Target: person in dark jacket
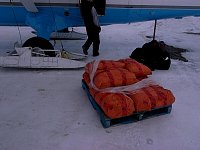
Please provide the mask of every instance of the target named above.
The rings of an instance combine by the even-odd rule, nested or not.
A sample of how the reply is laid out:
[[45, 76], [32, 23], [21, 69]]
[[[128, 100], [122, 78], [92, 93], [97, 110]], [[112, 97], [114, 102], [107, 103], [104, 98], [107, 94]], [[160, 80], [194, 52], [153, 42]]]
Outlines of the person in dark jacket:
[[82, 47], [84, 55], [88, 55], [88, 50], [91, 45], [92, 43], [93, 45], [93, 56], [97, 56], [99, 55], [99, 51], [100, 39], [99, 34], [101, 30], [101, 29], [98, 18], [96, 10], [94, 7], [94, 0], [81, 0], [80, 7], [81, 5], [81, 12], [84, 22], [85, 25], [88, 38]]

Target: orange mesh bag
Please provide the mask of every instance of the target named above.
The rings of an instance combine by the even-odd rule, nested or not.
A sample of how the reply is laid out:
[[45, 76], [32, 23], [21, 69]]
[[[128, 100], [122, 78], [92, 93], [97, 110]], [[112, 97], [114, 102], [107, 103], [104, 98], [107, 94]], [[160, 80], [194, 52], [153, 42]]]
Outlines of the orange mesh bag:
[[[85, 72], [83, 74], [83, 79], [86, 83], [89, 87], [90, 81], [90, 77], [89, 73]], [[100, 74], [98, 73], [103, 72], [103, 70], [97, 70], [95, 74]]]
[[[121, 62], [122, 61], [107, 60], [101, 60], [98, 65], [97, 71], [98, 70], [108, 70], [114, 68], [123, 68], [125, 67], [125, 63]], [[95, 61], [91, 62], [87, 64], [86, 65], [85, 70], [87, 73], [91, 73], [94, 62]]]
[[111, 87], [123, 86], [132, 84], [138, 82], [134, 73], [132, 73], [125, 69], [119, 68], [115, 69], [112, 69], [100, 72], [97, 72], [94, 77], [93, 81], [97, 88], [102, 89], [106, 88]]
[[90, 89], [90, 92], [93, 97], [98, 104], [102, 109], [105, 114], [110, 118], [112, 119], [119, 118], [131, 115], [135, 111], [134, 104], [133, 100], [124, 94], [120, 93], [110, 93], [98, 92], [93, 89]]
[[143, 91], [141, 90], [139, 90], [135, 92], [131, 92], [127, 94], [134, 102], [134, 104], [136, 112], [150, 111], [151, 109], [151, 103], [150, 99], [147, 94]]
[[135, 73], [135, 74], [137, 78], [146, 77], [147, 75], [151, 75], [152, 73], [151, 69], [150, 69], [146, 66], [141, 63], [140, 63], [133, 59], [124, 59], [120, 60], [120, 61], [125, 63], [125, 68], [131, 72]]
[[83, 79], [86, 83], [89, 87], [90, 79], [89, 74], [86, 72], [84, 72], [83, 75]]
[[156, 106], [155, 107], [157, 108], [165, 106], [168, 106], [174, 103], [175, 102], [175, 98], [171, 91], [163, 88], [163, 87], [156, 85], [158, 86], [154, 85], [156, 86], [150, 86], [150, 88], [154, 90], [157, 95], [158, 99], [156, 102]]
[[163, 106], [168, 106], [175, 102], [175, 98], [172, 93], [172, 92], [157, 85], [151, 85], [153, 86], [145, 87], [143, 88], [134, 92], [129, 93], [128, 96], [132, 98], [135, 104], [135, 108], [137, 112], [144, 111], [150, 111], [151, 109], [165, 107]]
[[123, 62], [110, 60], [101, 60], [99, 64], [98, 69], [106, 70], [107, 69], [117, 68], [121, 68], [125, 67], [125, 64]]

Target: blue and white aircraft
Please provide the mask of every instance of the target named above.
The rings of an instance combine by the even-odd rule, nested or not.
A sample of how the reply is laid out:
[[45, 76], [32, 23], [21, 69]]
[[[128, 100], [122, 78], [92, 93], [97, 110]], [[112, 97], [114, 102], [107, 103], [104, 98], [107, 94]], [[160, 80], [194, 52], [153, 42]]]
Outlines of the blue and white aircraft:
[[[80, 12], [80, 0], [0, 0], [0, 26], [29, 26], [36, 30], [38, 38], [33, 40], [49, 39], [52, 32], [57, 31], [64, 28], [72, 27], [83, 26], [83, 21]], [[179, 18], [189, 16], [200, 16], [200, 0], [96, 0], [96, 6], [97, 12], [101, 15], [100, 20], [101, 25], [116, 24], [145, 21], [162, 19], [171, 18]]]

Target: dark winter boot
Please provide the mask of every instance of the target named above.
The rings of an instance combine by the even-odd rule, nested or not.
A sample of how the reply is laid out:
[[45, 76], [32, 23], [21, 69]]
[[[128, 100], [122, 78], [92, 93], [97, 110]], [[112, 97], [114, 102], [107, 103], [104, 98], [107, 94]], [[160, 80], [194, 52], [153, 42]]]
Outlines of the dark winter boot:
[[88, 49], [84, 46], [82, 46], [83, 53], [86, 55], [88, 55]]
[[99, 52], [97, 51], [93, 51], [93, 55], [94, 57], [99, 56]]

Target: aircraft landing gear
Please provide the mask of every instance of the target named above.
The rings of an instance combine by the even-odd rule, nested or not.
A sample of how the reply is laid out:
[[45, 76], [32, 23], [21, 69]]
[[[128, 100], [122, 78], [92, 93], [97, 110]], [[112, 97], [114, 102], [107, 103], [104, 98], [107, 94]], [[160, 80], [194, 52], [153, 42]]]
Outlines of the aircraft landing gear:
[[[33, 37], [29, 39], [21, 46], [24, 47], [30, 47], [35, 48], [33, 47], [38, 47], [42, 49], [48, 49], [53, 50], [54, 48], [52, 44], [47, 40], [43, 38], [39, 37]], [[46, 51], [44, 52], [46, 56], [47, 55], [51, 57], [55, 57], [56, 56], [55, 51]]]

